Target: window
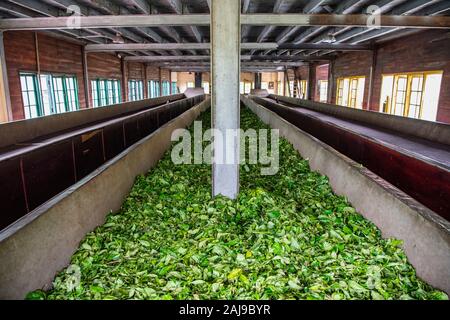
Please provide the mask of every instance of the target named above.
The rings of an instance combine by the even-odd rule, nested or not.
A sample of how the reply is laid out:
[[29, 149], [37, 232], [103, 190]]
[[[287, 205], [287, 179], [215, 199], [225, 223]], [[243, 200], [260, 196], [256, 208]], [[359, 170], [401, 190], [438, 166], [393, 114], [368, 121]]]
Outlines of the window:
[[245, 82], [245, 85], [244, 90], [246, 94], [250, 94], [251, 92], [251, 90], [255, 88], [255, 86], [253, 82]]
[[170, 82], [168, 81], [163, 81], [162, 84], [162, 96], [166, 96], [170, 95]]
[[172, 94], [176, 94], [180, 93], [178, 91], [177, 82], [172, 82], [172, 88], [171, 92]]
[[121, 96], [120, 81], [115, 79], [111, 79], [107, 80], [103, 79], [91, 80], [92, 99], [92, 103], [93, 107], [97, 107], [115, 104], [122, 102]]
[[210, 86], [209, 82], [204, 82], [203, 81], [202, 86], [204, 89], [205, 94], [210, 94]]
[[128, 87], [129, 101], [133, 101], [142, 100], [143, 98], [143, 81], [141, 80], [129, 80], [128, 83]]
[[154, 80], [150, 80], [148, 83], [148, 88], [149, 98], [155, 98], [160, 96], [160, 85], [159, 81]]
[[187, 84], [187, 88], [195, 88], [195, 86], [194, 82], [188, 82]]
[[433, 72], [409, 73], [401, 74], [383, 75], [382, 80], [382, 85], [380, 105], [380, 111], [391, 114], [401, 116], [432, 121], [436, 121], [439, 96], [442, 78], [442, 71], [431, 71]]
[[337, 83], [337, 87], [336, 104], [349, 107], [354, 108], [362, 109], [364, 95], [365, 77], [349, 77], [345, 78], [338, 78]]
[[78, 110], [79, 108], [77, 80], [75, 76], [42, 74], [38, 77], [36, 73], [21, 73], [20, 76], [25, 118], [27, 119], [54, 114]]
[[41, 75], [40, 78], [40, 82], [42, 98], [42, 106], [44, 110], [44, 114], [47, 115], [54, 114], [56, 113], [55, 106], [54, 97], [52, 89], [52, 79], [51, 75]]
[[321, 102], [325, 102], [325, 104], [328, 100], [328, 81], [326, 80], [320, 80], [318, 81], [319, 95], [319, 101]]
[[299, 83], [300, 87], [299, 88], [299, 98], [302, 99], [307, 99], [307, 80], [300, 80]]
[[277, 94], [279, 95], [283, 95], [283, 86], [282, 81], [277, 81]]
[[295, 97], [294, 85], [294, 81], [289, 81], [289, 90], [290, 90], [289, 92], [291, 97]]
[[254, 88], [254, 86], [252, 82], [246, 81], [241, 81], [240, 84], [240, 93], [243, 94], [250, 94], [252, 88]]
[[28, 119], [37, 117], [42, 115], [39, 100], [39, 89], [37, 81], [37, 78], [35, 74], [21, 74], [20, 79], [21, 80], [22, 96], [24, 108], [25, 118]]

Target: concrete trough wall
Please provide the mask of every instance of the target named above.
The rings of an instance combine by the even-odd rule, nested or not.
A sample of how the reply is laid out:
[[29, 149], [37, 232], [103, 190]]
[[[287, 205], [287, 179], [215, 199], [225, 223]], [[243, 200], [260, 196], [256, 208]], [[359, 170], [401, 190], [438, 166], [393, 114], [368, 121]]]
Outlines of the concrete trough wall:
[[31, 140], [38, 137], [43, 136], [90, 123], [107, 119], [148, 108], [158, 106], [170, 102], [186, 98], [185, 94], [174, 95], [123, 103], [103, 107], [84, 109], [76, 111], [31, 119], [27, 120], [23, 120], [0, 124], [0, 148], [22, 142]]
[[297, 106], [320, 112], [341, 118], [352, 120], [402, 133], [408, 135], [424, 139], [431, 141], [450, 145], [450, 125], [446, 124], [410, 118], [391, 115], [372, 111], [355, 109], [336, 105], [323, 103], [276, 95], [269, 95], [269, 98], [286, 103], [291, 106]]
[[23, 299], [28, 292], [38, 289], [50, 289], [52, 281], [57, 273], [69, 264], [71, 257], [78, 247], [79, 243], [86, 235], [104, 222], [106, 217], [109, 213], [118, 211], [129, 192], [137, 175], [143, 174], [156, 165], [163, 155], [171, 147], [171, 134], [175, 129], [188, 127], [201, 113], [210, 107], [210, 100], [208, 99], [179, 116], [128, 149], [67, 190], [36, 209], [15, 223], [13, 228], [6, 229], [0, 236], [0, 299]]
[[431, 285], [450, 294], [450, 223], [445, 220], [381, 178], [312, 136], [286, 121], [273, 112], [245, 97], [241, 97], [244, 104], [249, 108], [265, 123], [271, 127], [280, 130], [280, 135], [287, 139], [295, 147], [302, 157], [309, 160], [311, 169], [327, 176], [335, 193], [346, 197], [360, 214], [371, 221], [381, 230], [383, 237], [403, 240], [403, 247], [411, 264], [415, 267], [418, 276]]

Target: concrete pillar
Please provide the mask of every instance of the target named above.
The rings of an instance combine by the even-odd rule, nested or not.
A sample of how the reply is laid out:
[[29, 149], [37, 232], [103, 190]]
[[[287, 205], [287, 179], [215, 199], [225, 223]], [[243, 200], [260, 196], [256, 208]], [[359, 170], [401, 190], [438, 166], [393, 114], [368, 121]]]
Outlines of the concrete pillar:
[[[240, 96], [239, 92], [240, 76], [240, 40], [241, 36], [240, 27], [240, 20], [241, 2], [237, 0], [211, 0], [211, 30], [212, 50], [211, 54], [212, 84], [212, 126], [225, 137], [230, 132], [228, 139], [214, 139], [214, 154], [215, 160], [212, 167], [213, 196], [222, 195], [234, 199], [239, 195], [239, 153], [240, 145], [238, 137], [231, 138], [231, 134], [237, 135], [240, 124]], [[222, 155], [223, 161], [218, 163], [219, 159]]]
[[3, 32], [0, 32], [0, 122], [7, 122], [13, 120], [10, 97], [9, 86], [7, 71], [3, 40]]
[[202, 73], [200, 72], [195, 72], [195, 88], [202, 88]]
[[262, 74], [260, 73], [256, 73], [254, 74], [255, 84], [255, 89], [259, 89], [260, 91], [261, 87], [262, 79]]

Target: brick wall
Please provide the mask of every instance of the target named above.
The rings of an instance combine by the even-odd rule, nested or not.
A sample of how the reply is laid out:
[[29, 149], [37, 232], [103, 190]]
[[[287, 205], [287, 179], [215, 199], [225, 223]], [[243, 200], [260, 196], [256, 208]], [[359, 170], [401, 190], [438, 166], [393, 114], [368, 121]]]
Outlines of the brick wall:
[[300, 80], [308, 80], [309, 76], [309, 66], [305, 65], [296, 68], [297, 78]]
[[382, 74], [404, 72], [429, 71], [444, 71], [443, 76], [440, 93], [437, 120], [443, 122], [450, 123], [450, 40], [447, 36], [446, 40], [434, 41], [432, 40], [441, 38], [446, 35], [449, 31], [438, 31], [426, 31], [411, 35], [411, 36], [387, 43], [380, 47], [377, 52], [377, 60], [371, 105], [371, 109], [378, 111], [379, 107], [382, 81]]
[[329, 64], [321, 64], [323, 65], [319, 65], [315, 66], [315, 78], [314, 80], [315, 84], [315, 88], [313, 98], [314, 96], [314, 101], [320, 101], [320, 93], [318, 81], [323, 80], [328, 80]]
[[[19, 73], [24, 71], [33, 72], [38, 72], [37, 54], [35, 36], [35, 32], [5, 32], [4, 37], [5, 57], [6, 61], [11, 101], [11, 106], [14, 120], [24, 119], [24, 114]], [[41, 33], [37, 33], [37, 39], [39, 56], [40, 72], [46, 73], [75, 75], [78, 83], [78, 97], [81, 109], [86, 107], [84, 91], [82, 60], [82, 55], [80, 46], [51, 37]]]
[[[80, 104], [80, 108], [86, 108], [85, 93], [82, 59], [82, 46], [43, 33], [26, 31], [9, 31], [4, 33], [4, 43], [12, 111], [14, 120], [24, 119], [24, 114], [19, 73], [24, 71], [33, 72], [38, 72], [37, 51], [39, 55], [39, 61], [41, 73], [76, 75], [78, 84], [78, 97]], [[151, 80], [159, 80], [159, 68], [154, 66], [147, 66], [142, 63], [126, 63], [123, 72], [126, 78], [122, 78], [122, 62], [120, 57], [114, 54], [102, 53], [87, 53], [87, 60], [89, 80], [101, 78], [106, 79], [117, 79], [122, 81], [122, 93], [127, 100], [128, 88], [128, 79]], [[166, 69], [161, 69], [162, 81], [170, 79], [170, 72]], [[147, 97], [147, 86], [144, 82], [144, 97]], [[37, 35], [38, 45], [38, 50], [36, 50], [35, 34]], [[88, 91], [91, 92], [90, 81]]]
[[333, 87], [331, 103], [336, 104], [336, 99], [337, 79], [342, 77], [359, 76], [365, 76], [365, 89], [363, 103], [363, 109], [367, 109], [367, 99], [369, 90], [369, 86], [370, 70], [372, 63], [372, 52], [365, 52], [353, 52], [345, 53], [341, 55], [335, 60], [333, 72]]
[[[450, 123], [450, 42], [448, 38], [443, 38], [449, 32], [438, 30], [429, 30], [416, 33], [405, 37], [380, 44], [376, 52], [376, 60], [374, 76], [373, 89], [371, 95], [370, 110], [379, 111], [380, 107], [380, 99], [383, 74], [407, 72], [428, 71], [443, 71], [438, 110], [437, 121]], [[351, 76], [366, 76], [363, 108], [368, 110], [368, 101], [370, 77], [370, 69], [372, 64], [373, 56], [372, 52], [351, 52], [340, 55], [334, 62], [334, 66], [332, 72], [333, 76], [332, 103], [336, 102], [336, 90], [337, 78]]]
[[88, 76], [89, 80], [88, 87], [89, 85], [90, 94], [89, 96], [92, 102], [92, 97], [91, 95], [92, 91], [91, 80], [102, 79], [116, 79], [121, 81], [121, 87], [122, 99], [125, 99], [125, 92], [123, 88], [126, 87], [122, 81], [122, 77], [121, 60], [117, 55], [105, 53], [88, 53], [87, 56]]
[[122, 79], [121, 63], [121, 59], [117, 56], [112, 54], [102, 53], [87, 53], [88, 71], [88, 75], [90, 80], [99, 79], [99, 78], [106, 79]]

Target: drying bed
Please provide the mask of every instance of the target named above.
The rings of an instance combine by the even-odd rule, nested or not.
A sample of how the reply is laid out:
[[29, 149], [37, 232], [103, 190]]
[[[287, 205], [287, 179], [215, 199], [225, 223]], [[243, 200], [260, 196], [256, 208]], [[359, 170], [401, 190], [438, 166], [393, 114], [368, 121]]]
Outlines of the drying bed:
[[[285, 139], [280, 139], [280, 170], [275, 176], [261, 176], [260, 165], [241, 165], [241, 193], [235, 202], [222, 197], [211, 198], [211, 168], [207, 165], [173, 165], [169, 152], [147, 175], [138, 177], [136, 183], [120, 212], [109, 215], [105, 224], [86, 236], [71, 261], [71, 265], [55, 277], [53, 290], [47, 292], [37, 291], [28, 294], [28, 299], [448, 299], [446, 294], [431, 287], [416, 277], [414, 269], [408, 262], [399, 240], [382, 238], [379, 230], [355, 211], [345, 198], [333, 193], [326, 177], [310, 170], [308, 164]], [[241, 128], [267, 128], [247, 109], [241, 109]], [[210, 124], [210, 111], [200, 116], [205, 130]]]

